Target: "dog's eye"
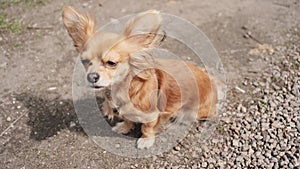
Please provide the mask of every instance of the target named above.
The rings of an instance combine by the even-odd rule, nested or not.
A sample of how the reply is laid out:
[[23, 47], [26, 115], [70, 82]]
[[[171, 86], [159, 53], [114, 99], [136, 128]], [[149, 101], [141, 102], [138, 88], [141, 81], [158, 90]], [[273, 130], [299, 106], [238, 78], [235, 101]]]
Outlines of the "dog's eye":
[[82, 64], [86, 66], [88, 66], [92, 65], [92, 61], [91, 63], [90, 60], [84, 59], [80, 61], [82, 62]]
[[108, 66], [113, 67], [117, 66], [117, 62], [109, 61], [107, 61], [106, 64]]

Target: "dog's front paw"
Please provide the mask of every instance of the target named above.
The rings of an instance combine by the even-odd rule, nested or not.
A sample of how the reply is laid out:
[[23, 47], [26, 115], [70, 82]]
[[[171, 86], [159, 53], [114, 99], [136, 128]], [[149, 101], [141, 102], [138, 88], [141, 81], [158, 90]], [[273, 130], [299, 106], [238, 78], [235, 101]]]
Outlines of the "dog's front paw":
[[103, 111], [103, 115], [109, 119], [110, 120], [112, 120], [114, 117], [113, 109], [111, 107], [110, 108], [108, 103], [106, 100], [103, 104], [102, 111]]
[[120, 122], [116, 124], [117, 125], [113, 127], [112, 130], [118, 133], [122, 134], [126, 134], [132, 129], [132, 125], [130, 125], [124, 122]]
[[137, 148], [140, 149], [147, 149], [151, 147], [154, 143], [155, 141], [155, 137], [150, 137], [152, 138], [139, 138], [137, 142]]
[[107, 116], [107, 119], [112, 121], [114, 118], [114, 114], [110, 112], [104, 111], [103, 110], [103, 114], [106, 118]]

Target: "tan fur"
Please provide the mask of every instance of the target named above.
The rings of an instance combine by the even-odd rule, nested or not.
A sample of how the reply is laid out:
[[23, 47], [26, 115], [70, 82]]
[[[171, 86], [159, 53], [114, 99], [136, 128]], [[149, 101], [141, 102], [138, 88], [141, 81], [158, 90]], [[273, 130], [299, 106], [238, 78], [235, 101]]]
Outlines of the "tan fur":
[[[158, 40], [161, 18], [158, 11], [153, 10], [144, 12], [139, 14], [134, 18], [128, 22], [123, 33], [119, 34], [100, 32], [94, 32], [94, 20], [88, 15], [83, 15], [71, 7], [65, 7], [63, 10], [63, 18], [64, 24], [70, 35], [78, 52], [81, 54], [81, 58], [90, 60], [92, 64], [87, 69], [87, 73], [96, 72], [100, 75], [100, 81], [94, 84], [108, 88], [114, 85], [116, 90], [116, 97], [119, 101], [120, 118], [126, 120], [118, 125], [112, 130], [122, 133], [127, 132], [132, 127], [134, 122], [130, 119], [131, 115], [142, 121], [142, 132], [142, 138], [154, 138], [160, 126], [167, 120], [176, 115], [179, 110], [184, 106], [194, 106], [192, 102], [183, 99], [194, 99], [193, 97], [183, 96], [181, 92], [190, 93], [195, 93], [190, 87], [193, 83], [197, 86], [199, 99], [198, 103], [200, 107], [197, 118], [202, 119], [212, 118], [216, 116], [217, 91], [215, 86], [207, 73], [200, 68], [190, 63], [177, 60], [156, 59], [151, 53], [146, 50], [153, 48]], [[188, 72], [189, 70], [193, 74], [185, 79], [184, 86], [180, 86], [174, 77], [162, 69], [170, 67], [176, 69]], [[107, 107], [112, 104], [105, 103], [105, 113], [109, 116], [113, 111]], [[108, 61], [112, 61], [118, 64], [115, 68], [107, 65]], [[142, 148], [147, 147], [143, 145], [143, 140], [138, 141]], [[134, 55], [140, 52], [145, 52], [139, 55]], [[115, 81], [116, 76], [121, 80]], [[118, 72], [117, 67], [123, 71]], [[143, 121], [146, 119], [151, 119], [151, 121]], [[128, 90], [125, 88], [128, 83]]]
[[69, 34], [73, 40], [75, 48], [79, 53], [85, 43], [88, 39], [95, 31], [95, 22], [94, 18], [89, 15], [90, 14], [83, 15], [77, 12], [76, 10], [69, 6], [63, 8], [63, 12], [62, 15], [64, 24], [67, 29]]

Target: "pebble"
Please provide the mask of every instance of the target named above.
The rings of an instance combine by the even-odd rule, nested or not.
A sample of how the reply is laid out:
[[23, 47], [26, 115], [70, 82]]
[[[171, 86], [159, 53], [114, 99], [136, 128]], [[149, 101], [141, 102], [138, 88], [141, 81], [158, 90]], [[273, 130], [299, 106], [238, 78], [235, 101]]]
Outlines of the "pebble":
[[0, 68], [6, 68], [8, 64], [9, 63], [5, 62], [1, 64], [0, 63]]
[[217, 143], [220, 141], [217, 139], [212, 139], [212, 143], [216, 144]]
[[245, 90], [237, 86], [234, 88], [238, 91], [242, 93], [245, 93]]
[[221, 118], [222, 121], [226, 123], [230, 123], [231, 121], [231, 119], [227, 117], [223, 117], [225, 118]]
[[239, 146], [239, 140], [234, 140], [236, 139], [232, 140], [232, 145], [235, 147]]
[[88, 6], [89, 4], [86, 2], [87, 3], [83, 3], [82, 5], [84, 8]]
[[251, 155], [255, 152], [254, 151], [251, 147], [248, 152], [249, 155]]
[[6, 121], [9, 122], [13, 121], [12, 120], [12, 118], [11, 117], [7, 117]]
[[72, 128], [76, 126], [76, 123], [72, 121], [71, 121], [69, 125], [70, 128]]
[[53, 91], [57, 89], [57, 87], [50, 87], [49, 86], [48, 91]]
[[255, 88], [252, 93], [255, 94], [259, 93], [261, 90], [260, 88]]
[[180, 151], [180, 147], [179, 146], [175, 146], [174, 149], [176, 151]]
[[208, 166], [208, 163], [207, 162], [203, 162], [201, 165], [201, 167], [205, 167], [204, 168]]
[[119, 20], [114, 18], [110, 18], [110, 22], [113, 24], [117, 24], [121, 22]]
[[247, 112], [247, 108], [243, 106], [242, 107], [241, 109], [243, 113], [246, 113]]

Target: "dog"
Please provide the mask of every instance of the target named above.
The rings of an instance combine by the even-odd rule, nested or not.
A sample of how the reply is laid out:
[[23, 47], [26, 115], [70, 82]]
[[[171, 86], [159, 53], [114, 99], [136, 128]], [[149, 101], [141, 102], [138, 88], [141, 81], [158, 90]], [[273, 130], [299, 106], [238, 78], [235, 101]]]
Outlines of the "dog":
[[[158, 132], [160, 127], [167, 121], [177, 116], [179, 111], [187, 109], [191, 107], [196, 107], [196, 112], [192, 116], [199, 120], [206, 119], [214, 119], [217, 115], [216, 104], [218, 99], [216, 86], [213, 80], [205, 70], [193, 64], [179, 60], [171, 59], [160, 59], [153, 56], [153, 49], [157, 48], [161, 42], [165, 37], [161, 30], [162, 17], [158, 11], [152, 10], [140, 13], [127, 22], [124, 29], [120, 34], [107, 32], [96, 31], [95, 20], [91, 15], [80, 12], [69, 6], [63, 8], [62, 16], [64, 25], [73, 42], [74, 47], [80, 55], [81, 60], [86, 70], [87, 80], [89, 85], [96, 90], [105, 91], [105, 100], [103, 103], [103, 114], [110, 117], [116, 116], [124, 120], [116, 124], [111, 130], [119, 133], [126, 134], [133, 128], [135, 123], [142, 123], [141, 128], [142, 135], [137, 142], [137, 148], [142, 149], [151, 147], [155, 141], [155, 136]], [[194, 91], [192, 85], [197, 89]], [[113, 110], [118, 110], [118, 114]]]

